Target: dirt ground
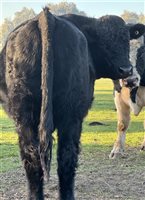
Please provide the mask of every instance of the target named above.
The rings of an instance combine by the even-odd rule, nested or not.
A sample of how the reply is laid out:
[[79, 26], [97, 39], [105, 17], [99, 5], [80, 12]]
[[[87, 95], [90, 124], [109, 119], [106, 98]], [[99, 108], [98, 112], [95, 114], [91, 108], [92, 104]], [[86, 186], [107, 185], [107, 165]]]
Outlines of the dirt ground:
[[[76, 180], [75, 194], [77, 200], [140, 200], [145, 200], [145, 152], [141, 153], [138, 149], [128, 149], [125, 157], [114, 160], [109, 160], [108, 155], [109, 152], [105, 152], [103, 150], [97, 153], [93, 147], [91, 150], [87, 149], [81, 152], [79, 163], [79, 167], [77, 171]], [[21, 167], [13, 171], [0, 174], [1, 186], [1, 200], [27, 200], [27, 187], [25, 178], [25, 174], [22, 167]], [[51, 176], [49, 183], [45, 185], [45, 200], [54, 200], [58, 199], [57, 191], [58, 187], [57, 184], [57, 180], [56, 169], [52, 169]], [[53, 168], [56, 168], [55, 163]]]

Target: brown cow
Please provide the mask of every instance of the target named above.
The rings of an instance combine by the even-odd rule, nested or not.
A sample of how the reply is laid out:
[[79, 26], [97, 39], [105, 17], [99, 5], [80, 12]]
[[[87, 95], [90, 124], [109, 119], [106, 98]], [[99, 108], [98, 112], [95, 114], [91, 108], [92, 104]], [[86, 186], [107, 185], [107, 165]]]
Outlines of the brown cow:
[[[117, 110], [118, 121], [117, 128], [118, 134], [117, 139], [116, 141], [109, 157], [111, 158], [115, 158], [118, 154], [122, 154], [124, 150], [124, 146], [125, 142], [126, 132], [129, 125], [130, 119], [130, 111], [131, 111], [137, 116], [145, 105], [145, 87], [143, 86], [139, 86], [136, 96], [136, 103], [133, 103], [130, 97], [130, 89], [126, 87], [122, 87], [121, 93], [115, 91], [115, 103]], [[145, 149], [145, 136], [141, 147], [142, 151], [143, 150]]]
[[[142, 109], [145, 105], [145, 44], [138, 49], [138, 51], [136, 64], [136, 68], [134, 68], [133, 75], [129, 77], [125, 80], [118, 81], [114, 81], [115, 92], [114, 95], [114, 99], [117, 111], [118, 120], [117, 129], [118, 134], [117, 139], [111, 152], [109, 156], [110, 158], [114, 158], [120, 154], [123, 154], [124, 150], [125, 140], [127, 128], [128, 128], [130, 120], [130, 114], [131, 110], [133, 112], [135, 116], [138, 116]], [[143, 142], [141, 146], [141, 150], [145, 150], [145, 136]], [[144, 124], [144, 129], [145, 127], [145, 122]], [[140, 79], [139, 77], [140, 74]]]

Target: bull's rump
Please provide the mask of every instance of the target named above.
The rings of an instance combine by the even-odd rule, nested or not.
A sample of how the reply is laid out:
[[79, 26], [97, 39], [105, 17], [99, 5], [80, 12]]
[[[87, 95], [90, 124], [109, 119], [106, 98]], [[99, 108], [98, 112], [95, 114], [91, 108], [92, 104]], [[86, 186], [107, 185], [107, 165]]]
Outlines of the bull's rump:
[[[89, 93], [89, 70], [88, 51], [87, 42], [85, 36], [73, 25], [65, 20], [58, 17], [53, 16], [55, 25], [52, 35], [52, 39], [49, 41], [51, 44], [53, 52], [53, 62], [54, 78], [53, 93], [54, 105], [56, 105], [56, 109], [64, 104], [71, 104], [71, 108], [75, 109], [77, 107], [83, 102], [82, 106], [84, 109], [81, 108], [82, 112], [86, 112], [86, 108], [88, 108], [91, 100]], [[39, 20], [39, 15], [37, 17], [21, 25], [17, 28], [9, 35], [6, 46], [6, 68], [5, 75], [8, 92], [11, 92], [11, 89], [20, 82], [29, 89], [33, 97], [34, 102], [36, 102], [36, 106], [40, 108], [41, 100], [41, 70], [42, 44]]]
[[26, 84], [30, 86], [30, 88], [34, 86], [37, 87], [39, 81], [40, 84], [41, 64], [41, 43], [40, 32], [38, 26], [38, 21], [36, 20], [30, 20], [25, 24], [21, 26], [9, 35], [7, 42], [6, 49], [6, 81], [8, 89], [15, 81], [22, 80], [26, 82]]

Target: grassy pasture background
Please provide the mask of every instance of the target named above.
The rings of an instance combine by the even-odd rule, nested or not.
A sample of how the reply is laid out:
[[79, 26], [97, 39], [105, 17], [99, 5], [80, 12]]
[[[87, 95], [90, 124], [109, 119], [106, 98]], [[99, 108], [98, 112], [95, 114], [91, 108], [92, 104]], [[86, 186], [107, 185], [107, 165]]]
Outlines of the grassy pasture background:
[[[103, 79], [96, 81], [94, 96], [95, 98], [92, 107], [84, 121], [82, 135], [81, 140], [81, 144], [82, 150], [79, 161], [79, 167], [77, 173], [83, 176], [86, 175], [85, 173], [102, 173], [106, 174], [106, 179], [104, 176], [105, 183], [109, 189], [105, 189], [95, 188], [97, 196], [99, 195], [102, 197], [99, 199], [115, 199], [116, 192], [111, 191], [117, 191], [117, 187], [113, 182], [111, 188], [108, 183], [107, 178], [113, 175], [107, 173], [116, 173], [111, 171], [108, 172], [108, 170], [116, 170], [117, 177], [121, 178], [123, 173], [126, 179], [131, 175], [136, 174], [139, 172], [145, 171], [145, 152], [140, 152], [139, 148], [144, 136], [143, 124], [144, 116], [143, 110], [137, 118], [132, 115], [132, 121], [127, 133], [126, 144], [126, 150], [127, 156], [125, 159], [121, 158], [114, 160], [109, 160], [108, 156], [112, 148], [114, 142], [116, 138], [116, 126], [117, 120], [115, 108], [113, 100], [112, 90], [113, 86], [111, 80], [107, 79]], [[15, 132], [15, 128], [12, 120], [10, 120], [1, 107], [0, 109], [0, 164], [1, 162], [0, 168], [1, 174], [6, 174], [17, 170], [17, 169], [22, 167], [19, 154], [17, 135]], [[117, 193], [117, 195], [120, 194], [119, 199], [131, 199], [129, 200], [138, 199], [145, 200], [142, 196], [139, 198], [139, 194], [128, 190], [129, 189], [123, 188], [125, 189]], [[55, 140], [53, 151], [52, 174], [56, 174], [56, 147], [57, 145]], [[95, 121], [102, 122], [106, 126], [89, 126], [89, 123]], [[118, 169], [121, 174], [118, 175]], [[126, 187], [123, 182], [123, 187]], [[108, 179], [110, 182], [110, 177]], [[105, 186], [100, 186], [102, 188]], [[145, 180], [145, 178], [141, 181]], [[128, 196], [128, 198], [124, 197]], [[95, 199], [95, 197], [91, 199]], [[144, 181], [143, 184], [145, 185]]]

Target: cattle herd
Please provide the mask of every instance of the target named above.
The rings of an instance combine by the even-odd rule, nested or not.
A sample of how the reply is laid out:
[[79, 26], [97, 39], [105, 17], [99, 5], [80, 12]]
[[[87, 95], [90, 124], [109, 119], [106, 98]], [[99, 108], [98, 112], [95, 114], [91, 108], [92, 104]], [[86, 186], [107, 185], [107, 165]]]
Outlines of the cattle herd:
[[[58, 142], [57, 157], [58, 167], [57, 171], [59, 180], [59, 200], [75, 200], [74, 191], [75, 173], [77, 165], [79, 150], [79, 146], [83, 120], [92, 104], [93, 98], [94, 83], [96, 79], [103, 78], [109, 78], [115, 80], [122, 79], [123, 86], [117, 81], [116, 88], [120, 88], [119, 91], [115, 91], [115, 100], [118, 113], [118, 138], [112, 151], [110, 157], [115, 157], [118, 153], [122, 152], [125, 139], [125, 132], [128, 125], [130, 108], [132, 108], [135, 114], [139, 113], [141, 109], [145, 104], [145, 97], [144, 88], [145, 74], [144, 70], [145, 64], [145, 45], [138, 50], [136, 66], [139, 74], [135, 76], [132, 69], [132, 65], [129, 59], [130, 40], [138, 38], [144, 34], [145, 30], [145, 25], [141, 24], [126, 24], [119, 16], [108, 15], [97, 19], [70, 14], [61, 16], [56, 16], [51, 13], [48, 8], [44, 8], [42, 12], [34, 18], [23, 23], [10, 33], [3, 49], [0, 54], [0, 100], [6, 112], [14, 120], [19, 139], [20, 153], [25, 170], [28, 183], [28, 200], [44, 200], [43, 187], [44, 178], [49, 176], [53, 142], [52, 133], [56, 128], [58, 136]], [[124, 93], [127, 93], [128, 99], [124, 98]], [[142, 147], [142, 150], [145, 146], [145, 140]], [[140, 76], [141, 78], [140, 84], [138, 84]]]

